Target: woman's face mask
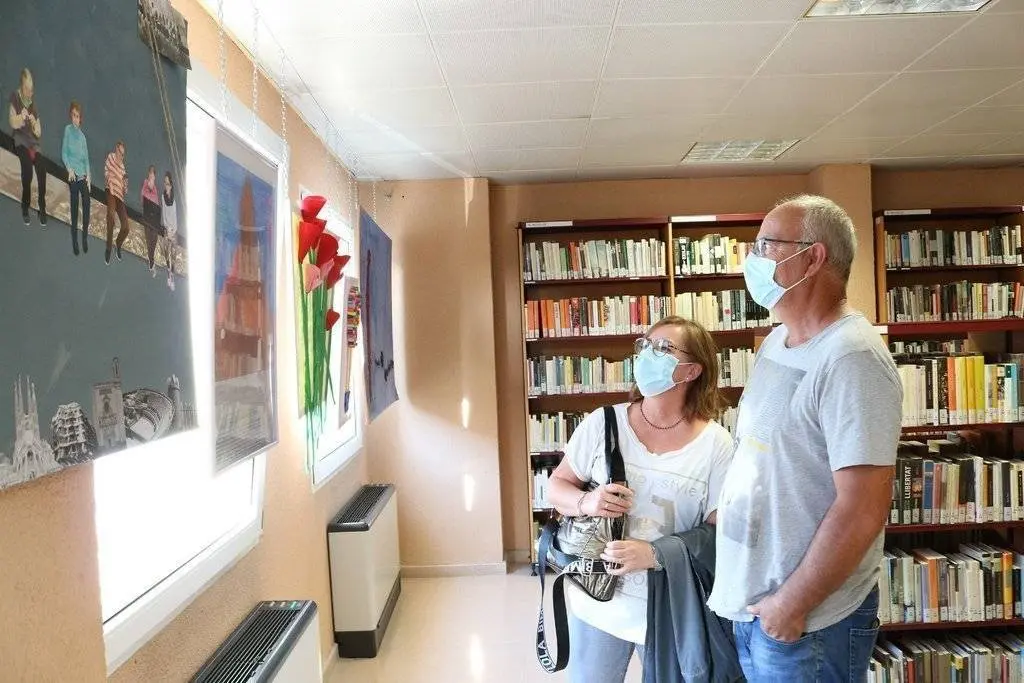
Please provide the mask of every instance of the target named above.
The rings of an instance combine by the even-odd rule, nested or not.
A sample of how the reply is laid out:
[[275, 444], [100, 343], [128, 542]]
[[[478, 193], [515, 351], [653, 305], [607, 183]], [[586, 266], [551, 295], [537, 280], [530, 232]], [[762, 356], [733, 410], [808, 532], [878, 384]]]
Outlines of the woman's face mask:
[[653, 397], [666, 392], [682, 382], [676, 382], [673, 378], [676, 367], [682, 364], [688, 365], [693, 363], [682, 363], [672, 352], [674, 348], [667, 340], [642, 338], [637, 341], [635, 348], [634, 378], [641, 393], [644, 397]]

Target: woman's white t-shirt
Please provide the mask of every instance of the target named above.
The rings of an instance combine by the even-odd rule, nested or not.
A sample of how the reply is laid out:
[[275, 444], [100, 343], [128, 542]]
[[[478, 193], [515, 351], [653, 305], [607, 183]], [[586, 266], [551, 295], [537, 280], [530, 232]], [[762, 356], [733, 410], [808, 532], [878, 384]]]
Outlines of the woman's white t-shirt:
[[[627, 414], [628, 403], [614, 406], [618, 422], [619, 443], [624, 462], [628, 485], [634, 492], [633, 507], [627, 517], [626, 534], [628, 538], [649, 541], [696, 527], [716, 510], [719, 493], [733, 452], [733, 440], [728, 431], [716, 422], [709, 422], [699, 435], [681, 449], [657, 455], [650, 453], [630, 426]], [[647, 570], [621, 576], [612, 600], [605, 602], [596, 601], [570, 582], [566, 582], [571, 610], [577, 618], [620, 639], [641, 644], [645, 643], [647, 607]], [[583, 481], [607, 482], [603, 409], [598, 409], [587, 416], [576, 429], [566, 445], [565, 457], [576, 476]]]

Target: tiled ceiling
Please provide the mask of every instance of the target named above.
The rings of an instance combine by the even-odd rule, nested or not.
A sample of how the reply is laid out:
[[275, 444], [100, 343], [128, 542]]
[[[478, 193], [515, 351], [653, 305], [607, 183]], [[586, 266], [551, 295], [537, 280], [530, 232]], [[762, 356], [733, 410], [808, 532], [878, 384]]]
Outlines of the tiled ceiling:
[[[618, 178], [673, 177], [805, 171], [822, 163], [865, 162], [884, 167], [1000, 166], [1024, 164], [1024, 0], [993, 0], [979, 12], [938, 15], [825, 18], [804, 18], [812, 0], [289, 0], [203, 0], [214, 16], [223, 8], [225, 27], [284, 87], [310, 123], [361, 178], [413, 179], [482, 176], [506, 183]], [[801, 140], [774, 162], [680, 164], [694, 142], [772, 138]]]

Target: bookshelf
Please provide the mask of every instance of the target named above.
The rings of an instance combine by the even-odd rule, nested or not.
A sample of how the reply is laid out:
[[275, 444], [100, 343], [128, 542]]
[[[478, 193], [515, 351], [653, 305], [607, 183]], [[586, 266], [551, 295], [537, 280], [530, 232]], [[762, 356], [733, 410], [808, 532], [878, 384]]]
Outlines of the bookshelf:
[[[540, 525], [552, 512], [539, 497], [538, 474], [548, 472], [560, 462], [563, 446], [580, 418], [601, 406], [627, 400], [631, 376], [630, 359], [634, 341], [659, 319], [672, 313], [697, 320], [710, 330], [717, 343], [730, 369], [722, 394], [734, 405], [738, 400], [748, 358], [744, 350], [755, 348], [773, 323], [767, 311], [750, 302], [743, 283], [742, 262], [765, 214], [746, 213], [528, 222], [519, 225], [521, 299], [523, 307], [523, 353], [526, 393], [530, 525], [534, 542]], [[536, 543], [531, 543], [531, 564], [537, 569]], [[550, 439], [537, 439], [537, 432], [549, 433]]]
[[1024, 382], [1019, 376], [1024, 364], [1024, 353], [1024, 259], [1021, 252], [1022, 205], [876, 211], [874, 217], [877, 313], [904, 384], [904, 423], [894, 485], [894, 503], [885, 532], [886, 556], [880, 568], [882, 636], [871, 667], [876, 672], [935, 648], [969, 652], [980, 642], [985, 647], [1005, 648], [1021, 635], [1024, 580], [1024, 468], [1019, 464], [1024, 450]]

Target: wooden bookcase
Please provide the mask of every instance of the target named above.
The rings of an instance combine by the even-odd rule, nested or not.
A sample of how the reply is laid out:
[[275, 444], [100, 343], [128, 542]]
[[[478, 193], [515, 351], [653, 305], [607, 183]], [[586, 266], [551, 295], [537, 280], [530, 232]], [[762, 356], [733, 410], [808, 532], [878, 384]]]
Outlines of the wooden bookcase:
[[[522, 223], [519, 227], [521, 302], [523, 306], [523, 350], [524, 374], [527, 390], [524, 400], [528, 416], [561, 412], [587, 413], [601, 406], [627, 400], [628, 392], [623, 390], [539, 395], [530, 396], [530, 359], [549, 356], [602, 357], [619, 362], [631, 355], [634, 341], [641, 335], [635, 332], [603, 335], [548, 336], [540, 329], [540, 336], [531, 335], [528, 302], [585, 297], [589, 299], [627, 295], [668, 297], [667, 314], [681, 314], [675, 308], [676, 294], [744, 290], [742, 271], [676, 275], [677, 260], [676, 239], [682, 237], [693, 239], [716, 235], [748, 243], [755, 237], [764, 214], [717, 214], [593, 220], [571, 220]], [[640, 274], [621, 277], [567, 278], [534, 280], [527, 271], [527, 248], [531, 243], [554, 242], [560, 245], [598, 240], [638, 240], [650, 238], [659, 239], [663, 244], [665, 269], [660, 275]], [[532, 448], [528, 418], [526, 429], [530, 522], [532, 531], [531, 564], [537, 570], [536, 537], [539, 526], [553, 511], [548, 507], [536, 507], [533, 474], [539, 469], [555, 466], [561, 457], [560, 449]], [[720, 348], [754, 348], [768, 331], [763, 327], [744, 326], [733, 329], [712, 330], [712, 334]], [[742, 387], [723, 387], [723, 394], [735, 405]]]
[[[876, 211], [874, 215], [876, 289], [879, 323], [883, 325], [889, 342], [938, 342], [962, 340], [965, 352], [981, 354], [1006, 353], [1024, 353], [1024, 319], [1012, 316], [980, 315], [973, 319], [891, 320], [889, 291], [903, 287], [949, 285], [956, 283], [1024, 283], [1024, 267], [1013, 258], [1003, 259], [1004, 248], [998, 226], [1024, 226], [1024, 206], [998, 206]], [[955, 551], [960, 542], [983, 541], [1020, 553], [1024, 551], [1024, 520], [1008, 520], [949, 524], [908, 524], [887, 526], [886, 546], [909, 550], [913, 548], [935, 548], [940, 552]], [[973, 432], [985, 434], [994, 445], [990, 457], [1016, 459], [1024, 449], [1024, 424], [1021, 420], [985, 421], [983, 417], [966, 424], [925, 424], [903, 427], [904, 439], [920, 441], [942, 437], [952, 432]], [[930, 258], [893, 261], [893, 249], [897, 234], [901, 245], [909, 244], [911, 253], [919, 243], [910, 241], [913, 233], [927, 242], [927, 252], [934, 252], [941, 237], [939, 231], [978, 234], [978, 241], [972, 242], [971, 261], [937, 262]], [[996, 620], [965, 622], [889, 623], [881, 628], [888, 633], [946, 630], [1005, 630], [1024, 626], [1024, 618], [1007, 618]], [[940, 315], [932, 317], [953, 318], [962, 316]], [[991, 241], [981, 235], [994, 235]]]

